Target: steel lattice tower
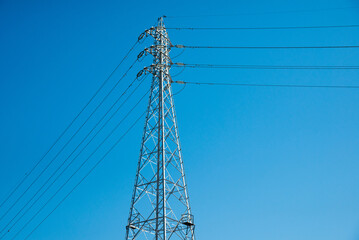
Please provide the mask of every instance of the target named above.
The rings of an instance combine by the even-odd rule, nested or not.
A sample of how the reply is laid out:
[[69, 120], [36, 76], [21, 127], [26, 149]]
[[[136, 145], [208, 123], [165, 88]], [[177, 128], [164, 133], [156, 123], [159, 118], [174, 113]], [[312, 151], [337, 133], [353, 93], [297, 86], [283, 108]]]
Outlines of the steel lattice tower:
[[149, 48], [145, 49], [146, 53], [153, 55], [153, 65], [144, 69], [145, 73], [153, 75], [149, 100], [137, 171], [128, 223], [126, 230], [126, 240], [134, 240], [150, 239], [161, 240], [174, 239], [194, 240], [194, 221], [190, 206], [182, 158], [171, 85], [171, 79], [169, 71], [172, 63], [169, 54], [171, 44], [163, 22], [163, 18], [161, 16], [156, 27], [146, 30], [145, 34], [152, 36], [154, 39], [154, 45]]

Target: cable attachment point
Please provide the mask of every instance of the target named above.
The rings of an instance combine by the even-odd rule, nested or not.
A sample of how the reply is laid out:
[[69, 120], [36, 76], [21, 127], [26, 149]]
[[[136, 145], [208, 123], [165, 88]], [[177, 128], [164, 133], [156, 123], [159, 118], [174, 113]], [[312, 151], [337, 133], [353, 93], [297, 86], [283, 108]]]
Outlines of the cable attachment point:
[[140, 34], [138, 38], [138, 41], [142, 40], [145, 36], [145, 32], [144, 32]]
[[137, 73], [137, 78], [139, 78], [143, 75], [147, 75], [148, 73], [155, 74], [155, 65], [151, 64], [153, 65], [151, 65], [147, 67], [145, 67]]
[[145, 37], [151, 36], [152, 37], [156, 40], [160, 40], [161, 37], [165, 38], [168, 42], [169, 47], [171, 47], [173, 46], [170, 40], [167, 35], [165, 35], [161, 32], [166, 28], [159, 26], [155, 27], [152, 27], [144, 31], [138, 38], [139, 41]]
[[162, 68], [166, 65], [160, 64], [153, 64], [147, 67], [144, 67], [137, 75], [137, 77], [139, 77], [144, 74], [147, 75], [148, 73], [152, 73], [151, 74], [158, 77], [160, 73], [163, 73], [165, 76], [170, 78], [171, 80], [171, 76], [167, 73], [162, 71]]
[[139, 53], [137, 57], [138, 59], [139, 60], [145, 56], [147, 56], [149, 54], [154, 55], [155, 53], [153, 49], [154, 49], [154, 46], [150, 46], [149, 48], [145, 48], [144, 50]]
[[153, 36], [153, 31], [156, 29], [153, 27], [150, 28], [145, 30], [144, 32], [139, 35], [138, 40], [139, 41], [143, 39], [144, 37]]
[[144, 69], [142, 70], [141, 70], [137, 73], [136, 78], [139, 82], [140, 81], [144, 80], [147, 76], [145, 69]]
[[185, 46], [184, 45], [176, 44], [178, 45], [174, 45], [173, 47], [178, 48], [185, 48]]
[[159, 48], [161, 47], [157, 45], [153, 45], [146, 48], [138, 55], [138, 59], [143, 57], [144, 56], [150, 55], [155, 56], [159, 53], [158, 52], [162, 53], [163, 57], [164, 57], [169, 61], [170, 65], [172, 65], [172, 61], [169, 55], [165, 52], [163, 48]]
[[184, 84], [186, 84], [186, 82], [177, 80], [178, 81], [171, 81], [171, 83]]
[[140, 52], [137, 57], [138, 61], [142, 61], [143, 60], [143, 56], [146, 56], [148, 54], [145, 54], [145, 50], [144, 50]]
[[144, 72], [144, 70], [140, 70], [137, 74], [136, 77], [138, 78], [142, 76]]

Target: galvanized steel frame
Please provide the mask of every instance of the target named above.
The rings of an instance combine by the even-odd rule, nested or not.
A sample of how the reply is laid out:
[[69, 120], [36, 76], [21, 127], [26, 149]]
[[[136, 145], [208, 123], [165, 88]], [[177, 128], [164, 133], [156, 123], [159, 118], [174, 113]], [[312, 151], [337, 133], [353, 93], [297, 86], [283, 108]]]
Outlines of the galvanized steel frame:
[[193, 216], [191, 212], [184, 171], [176, 117], [172, 93], [170, 72], [170, 67], [172, 62], [169, 56], [171, 44], [163, 22], [163, 18], [160, 17], [157, 26], [145, 31], [145, 35], [151, 35], [154, 39], [154, 45], [147, 52], [153, 55], [153, 64], [149, 67], [144, 69], [145, 73], [153, 75], [149, 100], [136, 177], [128, 222], [126, 229], [126, 240], [139, 240], [146, 239], [165, 240], [172, 239], [195, 240], [194, 230], [195, 226]]

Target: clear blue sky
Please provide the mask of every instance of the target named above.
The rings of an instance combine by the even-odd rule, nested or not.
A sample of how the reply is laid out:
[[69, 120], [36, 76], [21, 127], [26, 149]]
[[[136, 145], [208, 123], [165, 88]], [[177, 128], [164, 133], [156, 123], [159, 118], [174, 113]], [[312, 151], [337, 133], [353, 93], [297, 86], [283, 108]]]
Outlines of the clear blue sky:
[[[197, 239], [214, 240], [230, 239], [257, 240], [359, 240], [359, 90], [188, 86], [175, 99], [185, 166], [192, 208], [195, 216]], [[155, 24], [158, 16], [233, 14], [233, 16], [208, 17], [166, 18], [166, 26], [219, 27], [344, 25], [359, 23], [359, 3], [353, 0], [251, 1], [93, 1], [18, 1], [0, 0], [0, 9], [0, 199], [4, 199], [9, 192], [50, 146], [114, 68], [141, 32]], [[124, 239], [143, 127], [143, 119], [115, 150], [57, 210], [37, 230], [30, 239], [74, 240]], [[217, 32], [169, 31], [172, 43], [192, 45], [281, 46], [332, 45], [359, 45], [359, 29], [313, 29], [309, 30], [292, 30]], [[175, 60], [179, 62], [192, 63], [291, 65], [358, 65], [359, 50], [310, 50], [187, 50]], [[359, 70], [289, 70], [187, 69], [174, 79], [190, 81], [285, 84], [359, 85]], [[145, 108], [144, 101], [122, 128], [60, 195], [64, 195]], [[116, 91], [118, 95], [150, 59], [137, 65]], [[130, 59], [111, 80], [109, 86], [115, 82], [135, 57], [131, 55]], [[60, 198], [56, 198], [34, 222], [38, 223]], [[324, 9], [328, 8], [346, 8], [333, 10], [275, 13], [279, 11]], [[132, 101], [132, 106], [148, 87], [149, 79]], [[112, 128], [129, 108], [124, 108], [111, 124]], [[30, 224], [18, 238], [22, 240], [34, 225]], [[19, 208], [20, 204], [0, 224], [4, 225]], [[136, 50], [136, 54], [151, 43], [147, 41]], [[98, 141], [89, 147], [88, 154], [95, 148]], [[10, 239], [17, 226], [5, 239]], [[0, 214], [4, 213], [7, 205], [0, 209]], [[179, 86], [174, 86], [175, 91], [181, 90]], [[173, 50], [173, 57], [180, 52]]]

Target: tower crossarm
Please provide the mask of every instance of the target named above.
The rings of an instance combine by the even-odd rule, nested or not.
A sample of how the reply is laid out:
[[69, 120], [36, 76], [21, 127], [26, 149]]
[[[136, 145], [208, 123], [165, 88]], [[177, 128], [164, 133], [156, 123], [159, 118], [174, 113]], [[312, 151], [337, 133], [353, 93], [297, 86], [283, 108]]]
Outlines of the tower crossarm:
[[194, 240], [194, 220], [190, 207], [184, 170], [176, 117], [171, 83], [172, 79], [170, 73], [172, 62], [170, 56], [171, 43], [162, 18], [160, 18], [157, 26], [146, 30], [141, 37], [153, 36], [154, 41], [153, 45], [147, 48], [138, 55], [138, 59], [145, 55], [152, 55], [153, 63], [139, 72], [138, 77], [144, 74], [152, 74], [151, 88], [140, 153], [129, 217], [126, 229], [126, 240], [146, 240], [150, 239], [157, 240]]

